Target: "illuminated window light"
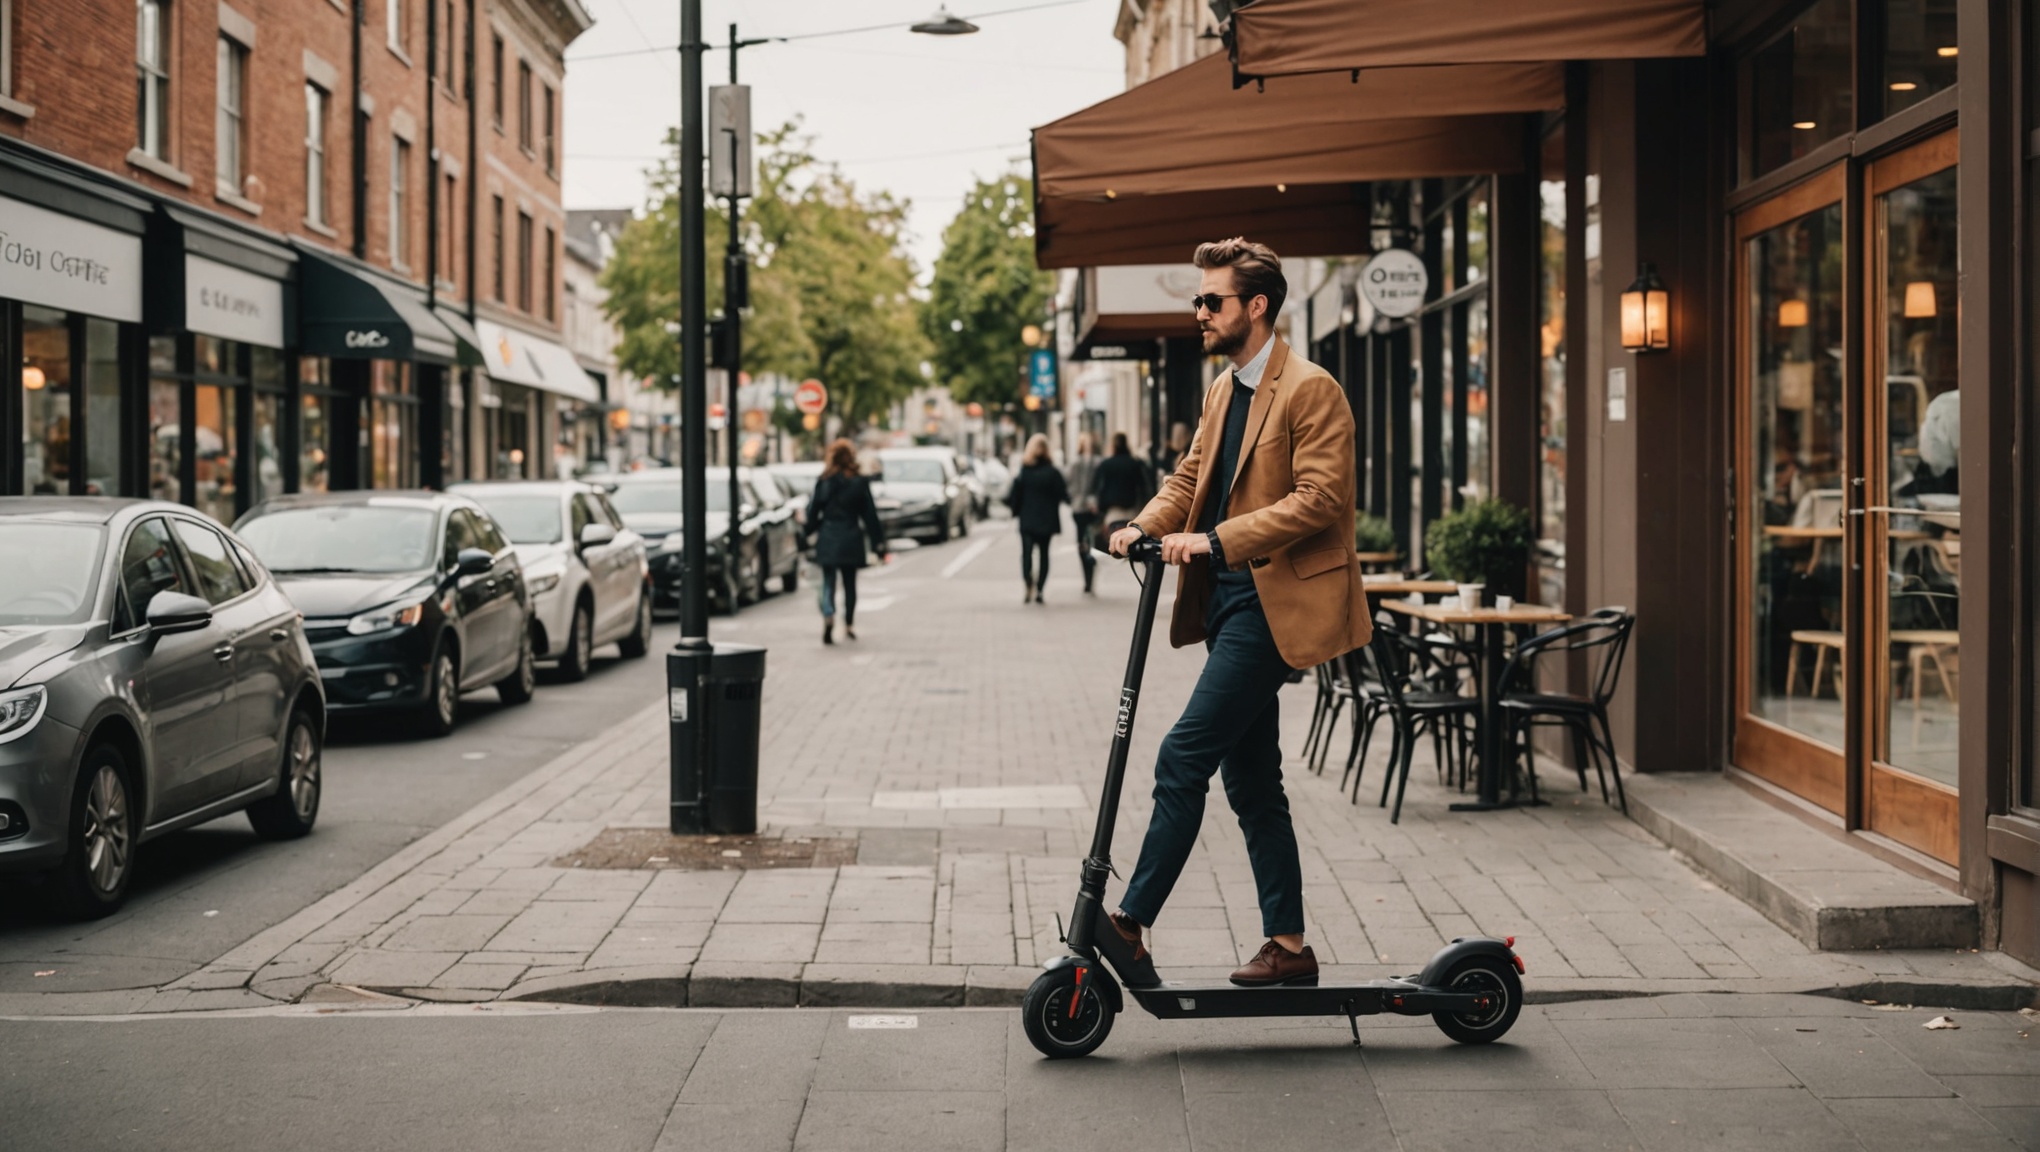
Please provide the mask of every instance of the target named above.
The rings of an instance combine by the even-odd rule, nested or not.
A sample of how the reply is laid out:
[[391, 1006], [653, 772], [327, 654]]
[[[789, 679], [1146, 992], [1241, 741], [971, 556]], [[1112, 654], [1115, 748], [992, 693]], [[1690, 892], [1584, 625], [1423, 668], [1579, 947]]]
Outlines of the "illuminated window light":
[[1792, 123], [1792, 128], [1800, 130], [1811, 130], [1817, 127], [1816, 122], [1811, 120], [1803, 120]]
[[1955, 46], [1944, 46], [1936, 49], [1937, 56], [1944, 58], [1955, 58], [1958, 54], [1958, 48]]
[[1918, 84], [1910, 81], [1893, 82], [1889, 86], [1891, 91], [1900, 92], [1909, 92], [1917, 89]]

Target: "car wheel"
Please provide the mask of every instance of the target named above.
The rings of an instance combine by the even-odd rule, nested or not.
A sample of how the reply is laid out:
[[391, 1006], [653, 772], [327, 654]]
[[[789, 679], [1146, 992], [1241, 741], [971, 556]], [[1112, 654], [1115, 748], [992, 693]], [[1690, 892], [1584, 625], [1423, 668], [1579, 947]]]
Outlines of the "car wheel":
[[754, 589], [752, 599], [754, 603], [761, 603], [771, 595], [770, 587], [771, 569], [767, 544], [761, 540], [755, 565]]
[[460, 692], [458, 653], [449, 640], [442, 643], [428, 673], [427, 699], [417, 714], [417, 726], [421, 734], [430, 738], [439, 738], [450, 734], [457, 721]]
[[74, 792], [67, 854], [58, 869], [52, 889], [61, 913], [77, 919], [98, 919], [116, 912], [125, 901], [133, 868], [137, 823], [129, 783], [129, 766], [118, 748], [104, 743], [87, 751]]
[[559, 666], [560, 677], [569, 682], [583, 681], [587, 676], [592, 662], [593, 634], [592, 610], [584, 599], [578, 602], [574, 608], [570, 630]]
[[798, 590], [802, 560], [797, 555], [791, 569], [781, 577], [781, 583], [782, 591], [790, 594]]
[[631, 659], [641, 658], [649, 654], [653, 625], [653, 613], [652, 594], [648, 587], [640, 594], [636, 625], [632, 632], [619, 640], [619, 648], [622, 656]]
[[952, 524], [946, 512], [941, 519], [933, 538], [935, 543], [943, 543], [951, 539]]
[[522, 632], [517, 664], [511, 673], [494, 684], [502, 702], [508, 705], [519, 705], [529, 702], [535, 693], [536, 681], [535, 658], [529, 628]]
[[972, 519], [970, 512], [966, 511], [960, 519], [959, 523], [958, 536], [967, 537], [970, 535]]
[[300, 709], [292, 714], [284, 743], [279, 790], [275, 794], [251, 805], [246, 811], [257, 836], [267, 840], [286, 840], [299, 838], [311, 832], [316, 821], [321, 795], [321, 743], [315, 722], [307, 711]]

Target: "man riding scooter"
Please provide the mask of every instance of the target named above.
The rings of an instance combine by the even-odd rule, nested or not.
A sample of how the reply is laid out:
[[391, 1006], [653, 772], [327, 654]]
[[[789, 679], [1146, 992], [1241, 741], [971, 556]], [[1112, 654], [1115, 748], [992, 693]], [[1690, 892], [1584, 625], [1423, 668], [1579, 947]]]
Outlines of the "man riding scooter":
[[1241, 986], [1316, 985], [1319, 965], [1304, 938], [1301, 867], [1281, 772], [1277, 695], [1292, 670], [1309, 668], [1368, 643], [1372, 632], [1354, 544], [1354, 428], [1344, 390], [1325, 370], [1295, 354], [1273, 331], [1287, 291], [1278, 256], [1266, 246], [1238, 238], [1200, 245], [1193, 259], [1203, 276], [1192, 302], [1206, 353], [1228, 356], [1234, 366], [1208, 389], [1193, 442], [1152, 501], [1109, 541], [1118, 556], [1145, 535], [1159, 538], [1164, 562], [1182, 566], [1170, 629], [1172, 647], [1204, 640], [1208, 659], [1185, 711], [1161, 744], [1156, 766], [1153, 814], [1135, 871], [1110, 922], [1139, 957], [1146, 954], [1143, 932], [1154, 925], [1199, 833], [1209, 780], [1217, 772], [1244, 834], [1268, 941], [1231, 979]]

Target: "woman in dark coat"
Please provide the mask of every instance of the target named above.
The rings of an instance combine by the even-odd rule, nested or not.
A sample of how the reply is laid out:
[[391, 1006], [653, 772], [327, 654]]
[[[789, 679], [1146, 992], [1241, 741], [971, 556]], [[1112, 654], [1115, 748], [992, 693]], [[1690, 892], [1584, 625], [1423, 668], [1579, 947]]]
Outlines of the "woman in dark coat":
[[[1041, 592], [1049, 574], [1049, 543], [1060, 531], [1060, 507], [1070, 500], [1064, 476], [1049, 459], [1049, 444], [1045, 435], [1037, 434], [1028, 441], [1021, 468], [1012, 483], [1007, 502], [1017, 521], [1022, 545], [1022, 566], [1026, 589], [1023, 602], [1043, 603]], [[1038, 553], [1039, 570], [1037, 575], [1034, 562]]]
[[860, 476], [855, 447], [849, 439], [838, 439], [827, 449], [825, 469], [810, 496], [803, 533], [813, 545], [816, 563], [821, 567], [820, 608], [824, 621], [823, 642], [832, 645], [835, 608], [835, 586], [839, 577], [843, 585], [845, 636], [855, 641], [854, 620], [857, 602], [856, 571], [865, 565], [867, 540], [871, 552], [887, 558], [886, 539], [866, 477]]

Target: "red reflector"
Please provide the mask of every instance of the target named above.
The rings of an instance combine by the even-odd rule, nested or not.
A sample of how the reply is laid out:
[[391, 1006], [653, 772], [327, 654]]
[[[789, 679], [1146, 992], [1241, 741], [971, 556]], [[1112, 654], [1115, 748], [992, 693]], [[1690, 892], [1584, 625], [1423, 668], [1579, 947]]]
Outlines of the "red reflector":
[[1526, 974], [1527, 971], [1524, 962], [1520, 956], [1512, 956], [1512, 959], [1520, 974]]
[[1516, 938], [1512, 935], [1505, 938], [1505, 942], [1506, 946], [1513, 948]]

